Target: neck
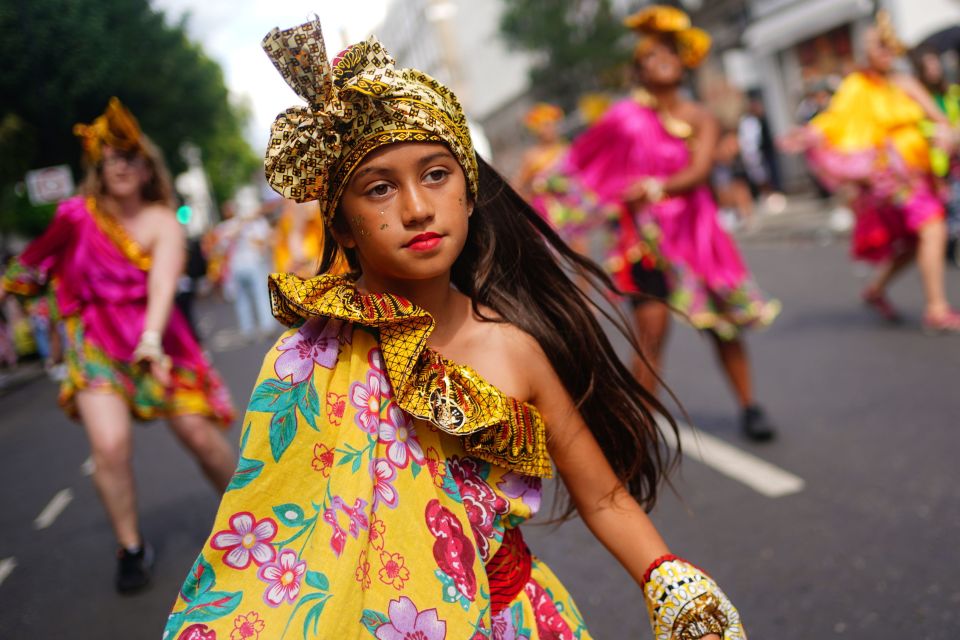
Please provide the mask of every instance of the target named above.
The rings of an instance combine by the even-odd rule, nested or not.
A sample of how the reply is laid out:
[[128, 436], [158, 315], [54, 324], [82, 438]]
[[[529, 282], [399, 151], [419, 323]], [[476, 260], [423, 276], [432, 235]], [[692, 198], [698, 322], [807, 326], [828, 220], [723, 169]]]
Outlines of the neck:
[[679, 101], [679, 89], [678, 85], [644, 85], [644, 87], [655, 99], [659, 107], [668, 109], [676, 105]]
[[120, 197], [114, 196], [108, 196], [107, 199], [111, 202], [111, 207], [117, 215], [124, 217], [133, 217], [143, 208], [143, 201], [139, 194], [131, 194], [133, 195]]
[[451, 285], [449, 271], [443, 275], [432, 279], [422, 280], [401, 280], [379, 277], [378, 275], [365, 273], [358, 282], [358, 287], [369, 293], [388, 293], [403, 297], [426, 311], [433, 317], [440, 331], [455, 324], [454, 320], [464, 313], [457, 302], [463, 297]]

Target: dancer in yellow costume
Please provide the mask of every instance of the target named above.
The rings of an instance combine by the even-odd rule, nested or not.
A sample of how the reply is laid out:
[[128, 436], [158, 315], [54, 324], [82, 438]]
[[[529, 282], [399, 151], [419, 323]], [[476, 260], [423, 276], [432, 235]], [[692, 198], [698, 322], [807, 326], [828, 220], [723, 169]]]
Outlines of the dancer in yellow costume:
[[324, 234], [323, 223], [316, 203], [300, 203], [290, 200], [285, 200], [275, 230], [274, 259], [274, 267], [277, 272], [294, 273], [302, 277], [315, 276], [323, 250]]
[[957, 134], [924, 87], [914, 78], [896, 71], [893, 64], [905, 49], [897, 38], [888, 14], [879, 11], [876, 25], [865, 34], [865, 68], [846, 77], [825, 111], [814, 118], [805, 129], [786, 140], [788, 150], [806, 149], [808, 162], [828, 188], [847, 187], [854, 195], [851, 205], [857, 215], [851, 246], [853, 257], [881, 265], [876, 276], [863, 293], [864, 301], [890, 322], [901, 318], [888, 300], [885, 292], [893, 279], [915, 260], [918, 264], [926, 300], [923, 324], [931, 332], [960, 332], [960, 314], [950, 308], [945, 291], [943, 258], [948, 240], [943, 201], [930, 162], [931, 145], [922, 128], [928, 118], [932, 123], [933, 142], [946, 149], [956, 148]]
[[[563, 265], [583, 271], [603, 290], [613, 286], [597, 265], [575, 254], [496, 172], [475, 155], [461, 107], [451, 91], [419, 71], [399, 68], [375, 37], [352, 46], [329, 63], [318, 22], [268, 34], [263, 45], [286, 80], [308, 103], [277, 116], [266, 160], [267, 179], [284, 197], [317, 202], [335, 241], [325, 248], [318, 278], [274, 275], [269, 284], [276, 316], [292, 327], [266, 357], [244, 421], [240, 461], [210, 536], [181, 589], [163, 637], [173, 640], [233, 640], [329, 637], [432, 640], [590, 638], [570, 594], [525, 545], [519, 526], [541, 507], [541, 479], [559, 470], [574, 508], [643, 588], [657, 638], [744, 638], [738, 613], [711, 578], [670, 553], [641, 506], [652, 507], [665, 468], [661, 434], [648, 407], [662, 408], [621, 364], [591, 311], [589, 298], [568, 280]], [[340, 255], [351, 267], [346, 277], [325, 273]]]

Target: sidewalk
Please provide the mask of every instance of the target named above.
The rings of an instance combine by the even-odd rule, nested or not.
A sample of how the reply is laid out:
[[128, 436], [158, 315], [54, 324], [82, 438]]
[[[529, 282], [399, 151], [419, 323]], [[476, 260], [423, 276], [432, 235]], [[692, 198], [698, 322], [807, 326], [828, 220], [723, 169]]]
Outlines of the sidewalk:
[[852, 215], [838, 212], [838, 200], [823, 200], [811, 194], [798, 194], [787, 196], [786, 208], [780, 213], [767, 212], [762, 203], [758, 202], [753, 218], [748, 224], [742, 224], [733, 232], [740, 243], [788, 241], [803, 241], [826, 244], [848, 236], [853, 222]]

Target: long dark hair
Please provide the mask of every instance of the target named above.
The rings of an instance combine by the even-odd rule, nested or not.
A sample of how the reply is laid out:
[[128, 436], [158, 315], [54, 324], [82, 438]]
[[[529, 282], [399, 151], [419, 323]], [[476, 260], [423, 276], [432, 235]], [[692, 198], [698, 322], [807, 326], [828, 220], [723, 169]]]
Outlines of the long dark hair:
[[[474, 314], [487, 321], [506, 321], [535, 337], [597, 440], [611, 466], [632, 495], [648, 510], [654, 506], [660, 483], [677, 459], [668, 452], [653, 412], [664, 415], [676, 436], [676, 423], [656, 397], [641, 386], [620, 359], [601, 326], [597, 314], [611, 322], [642, 358], [639, 347], [622, 314], [612, 313], [596, 300], [610, 294], [623, 295], [599, 265], [570, 249], [558, 235], [496, 171], [479, 157], [479, 191], [464, 248], [451, 270], [452, 283], [472, 300]], [[319, 273], [326, 273], [344, 255], [354, 271], [359, 267], [353, 252], [344, 250], [327, 235]], [[570, 278], [569, 273], [577, 273], [589, 289], [583, 292]], [[480, 307], [492, 308], [498, 318], [484, 317]], [[575, 508], [568, 498], [562, 516], [570, 516]]]

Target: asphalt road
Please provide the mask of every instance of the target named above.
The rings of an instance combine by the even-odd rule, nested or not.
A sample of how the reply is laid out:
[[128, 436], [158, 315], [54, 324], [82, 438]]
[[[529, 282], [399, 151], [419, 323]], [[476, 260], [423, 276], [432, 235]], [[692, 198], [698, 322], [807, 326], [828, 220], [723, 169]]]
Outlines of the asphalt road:
[[[698, 428], [802, 480], [802, 490], [773, 498], [713, 467], [688, 457], [675, 479], [676, 495], [666, 491], [653, 516], [673, 549], [711, 572], [739, 608], [752, 639], [819, 640], [826, 638], [933, 640], [958, 637], [960, 623], [960, 474], [957, 469], [960, 450], [960, 337], [928, 337], [919, 330], [921, 298], [917, 273], [910, 272], [892, 289], [893, 300], [909, 315], [906, 325], [894, 328], [883, 325], [857, 302], [864, 273], [847, 262], [844, 246], [772, 244], [747, 246], [747, 255], [763, 287], [784, 302], [784, 314], [770, 330], [750, 337], [759, 397], [780, 426], [780, 438], [767, 445], [749, 445], [738, 434], [734, 403], [713, 360], [709, 342], [688, 329], [677, 326], [668, 351], [667, 378]], [[57, 410], [55, 385], [41, 379], [0, 398], [0, 639], [159, 639], [166, 613], [211, 524], [218, 499], [161, 424], [137, 429], [136, 463], [143, 531], [158, 549], [159, 561], [153, 588], [139, 596], [121, 597], [113, 592], [113, 541], [108, 525], [82, 466], [88, 454], [84, 436]], [[641, 591], [577, 520], [558, 526], [527, 526], [528, 544], [564, 581], [577, 600], [595, 639], [650, 638]], [[267, 343], [238, 346], [227, 329], [229, 309], [208, 305], [202, 312], [211, 329], [215, 360], [241, 405], [248, 396]], [[35, 521], [51, 501], [63, 508], [46, 528], [37, 529]], [[960, 306], [960, 272], [949, 273], [951, 297]], [[709, 445], [700, 452], [709, 464], [721, 454]]]

